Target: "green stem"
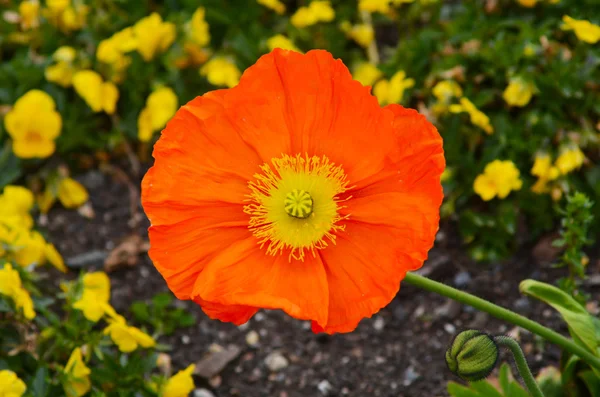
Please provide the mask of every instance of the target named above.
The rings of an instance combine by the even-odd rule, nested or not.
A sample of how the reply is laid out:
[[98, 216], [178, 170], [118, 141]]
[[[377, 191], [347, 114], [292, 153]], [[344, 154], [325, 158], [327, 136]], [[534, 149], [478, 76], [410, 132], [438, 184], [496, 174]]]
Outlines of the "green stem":
[[404, 280], [410, 284], [429, 291], [434, 292], [487, 313], [497, 318], [516, 325], [533, 333], [559, 346], [565, 350], [580, 358], [596, 369], [600, 370], [600, 359], [584, 348], [578, 345], [573, 341], [550, 329], [538, 323], [488, 301], [433, 280], [414, 273], [408, 272]]
[[544, 397], [544, 396], [532, 374], [520, 345], [512, 338], [505, 336], [498, 336], [493, 339], [499, 345], [508, 348], [512, 353], [516, 363], [518, 371], [530, 393], [534, 397]]

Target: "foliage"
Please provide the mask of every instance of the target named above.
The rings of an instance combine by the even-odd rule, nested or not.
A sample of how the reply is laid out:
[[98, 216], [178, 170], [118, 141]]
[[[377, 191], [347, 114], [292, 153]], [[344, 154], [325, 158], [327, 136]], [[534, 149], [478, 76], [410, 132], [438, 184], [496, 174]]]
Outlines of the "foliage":
[[195, 317], [181, 308], [172, 308], [173, 296], [169, 293], [158, 293], [152, 299], [151, 304], [140, 301], [134, 302], [131, 306], [131, 311], [135, 319], [141, 323], [150, 325], [155, 329], [158, 334], [170, 335], [177, 329], [194, 325]]
[[560, 238], [553, 242], [553, 246], [565, 249], [557, 266], [560, 267], [566, 267], [569, 271], [569, 276], [559, 280], [559, 284], [560, 288], [569, 293], [581, 303], [584, 303], [589, 297], [581, 291], [578, 285], [578, 281], [586, 278], [585, 272], [589, 259], [582, 250], [584, 246], [592, 242], [588, 239], [589, 229], [594, 217], [592, 213], [593, 202], [586, 195], [576, 191], [574, 194], [567, 197], [565, 209], [559, 209], [559, 213], [563, 216], [561, 223]]

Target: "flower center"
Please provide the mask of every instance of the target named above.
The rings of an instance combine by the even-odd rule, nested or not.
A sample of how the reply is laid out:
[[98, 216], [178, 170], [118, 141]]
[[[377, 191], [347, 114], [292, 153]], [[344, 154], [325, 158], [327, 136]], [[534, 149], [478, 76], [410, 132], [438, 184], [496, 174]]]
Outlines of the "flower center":
[[284, 155], [280, 158], [275, 158], [260, 167], [262, 172], [255, 175], [255, 180], [248, 182], [251, 192], [248, 196], [250, 204], [244, 206], [244, 212], [250, 215], [249, 228], [256, 237], [261, 247], [266, 246], [267, 254], [274, 255], [289, 251], [290, 259], [303, 260], [307, 250], [316, 255], [315, 250], [327, 247], [329, 243], [335, 243], [336, 232], [344, 230], [345, 226], [338, 223], [349, 216], [339, 214], [341, 200], [338, 196], [347, 190], [346, 176], [341, 166], [337, 166], [329, 161], [327, 157], [299, 155], [293, 156]]
[[304, 219], [311, 215], [313, 208], [313, 202], [312, 198], [309, 193], [303, 190], [294, 189], [286, 195], [284, 204], [286, 213], [292, 217]]
[[31, 143], [38, 143], [44, 140], [43, 139], [43, 138], [39, 132], [35, 131], [28, 131], [26, 135], [26, 140]]

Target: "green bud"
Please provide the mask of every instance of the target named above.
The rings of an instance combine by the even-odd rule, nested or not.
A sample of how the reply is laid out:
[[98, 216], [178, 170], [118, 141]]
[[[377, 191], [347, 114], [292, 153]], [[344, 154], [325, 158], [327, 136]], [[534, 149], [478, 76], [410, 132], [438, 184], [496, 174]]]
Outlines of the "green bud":
[[450, 347], [446, 353], [446, 362], [450, 370], [465, 381], [477, 381], [485, 378], [492, 372], [496, 365], [499, 355], [499, 349], [492, 336], [486, 334], [476, 330], [468, 330], [460, 333], [455, 337]]

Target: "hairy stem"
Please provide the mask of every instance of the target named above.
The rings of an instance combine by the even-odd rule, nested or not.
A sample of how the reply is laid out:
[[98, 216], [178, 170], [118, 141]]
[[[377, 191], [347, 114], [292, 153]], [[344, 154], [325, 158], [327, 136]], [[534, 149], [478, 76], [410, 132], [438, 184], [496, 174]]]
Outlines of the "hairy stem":
[[600, 359], [584, 348], [580, 346], [570, 339], [538, 323], [516, 313], [468, 293], [461, 291], [449, 286], [420, 275], [410, 272], [406, 274], [405, 281], [415, 286], [429, 291], [434, 292], [487, 313], [492, 316], [518, 326], [540, 336], [548, 341], [577, 356], [594, 368], [600, 370]]
[[508, 348], [511, 352], [515, 360], [518, 371], [526, 386], [530, 394], [534, 397], [544, 397], [544, 396], [532, 374], [520, 345], [513, 339], [507, 336], [494, 336], [494, 341], [500, 346]]

